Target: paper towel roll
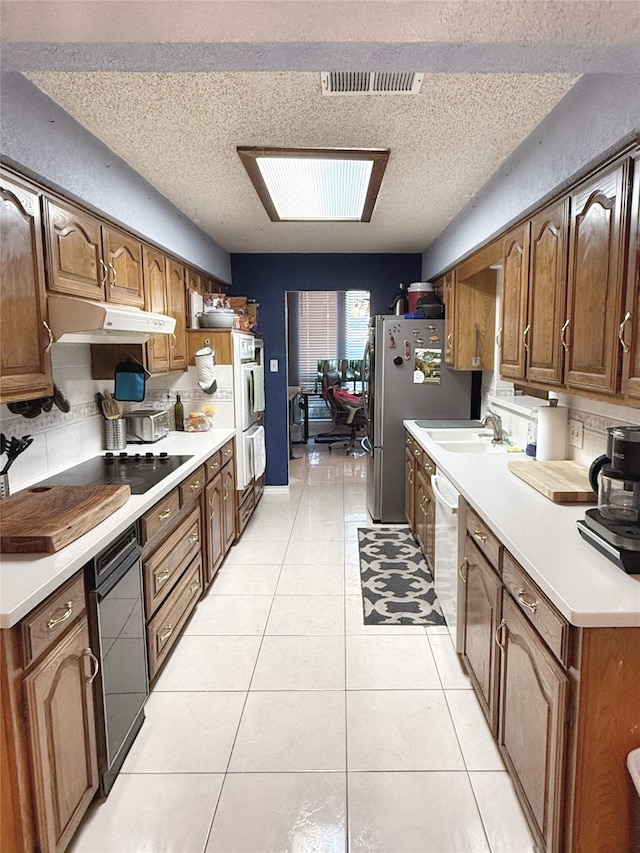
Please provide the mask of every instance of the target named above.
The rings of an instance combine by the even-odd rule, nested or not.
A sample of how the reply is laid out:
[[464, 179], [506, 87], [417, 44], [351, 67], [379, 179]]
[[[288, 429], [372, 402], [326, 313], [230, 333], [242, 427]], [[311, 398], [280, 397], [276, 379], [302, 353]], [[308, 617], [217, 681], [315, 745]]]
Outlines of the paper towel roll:
[[567, 458], [567, 442], [568, 408], [556, 406], [539, 407], [538, 416], [536, 459], [541, 461], [554, 460], [563, 460]]

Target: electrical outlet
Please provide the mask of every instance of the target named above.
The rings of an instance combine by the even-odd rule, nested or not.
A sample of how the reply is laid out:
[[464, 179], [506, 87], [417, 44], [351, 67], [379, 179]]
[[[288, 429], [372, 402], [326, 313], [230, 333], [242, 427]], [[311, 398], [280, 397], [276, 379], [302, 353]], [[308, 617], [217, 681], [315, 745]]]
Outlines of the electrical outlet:
[[583, 444], [584, 438], [583, 434], [584, 430], [584, 426], [581, 421], [574, 419], [569, 419], [569, 441], [570, 445], [579, 449], [583, 448]]

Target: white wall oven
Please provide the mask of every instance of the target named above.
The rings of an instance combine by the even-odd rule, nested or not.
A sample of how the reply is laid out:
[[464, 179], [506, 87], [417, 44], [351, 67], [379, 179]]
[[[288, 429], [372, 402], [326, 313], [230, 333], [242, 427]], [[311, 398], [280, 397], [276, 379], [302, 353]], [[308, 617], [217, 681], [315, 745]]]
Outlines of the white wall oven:
[[264, 454], [264, 429], [257, 424], [264, 407], [264, 377], [262, 359], [262, 340], [248, 334], [233, 332], [233, 358], [234, 400], [236, 435], [236, 488], [241, 491], [247, 487], [255, 476], [261, 476], [260, 463]]

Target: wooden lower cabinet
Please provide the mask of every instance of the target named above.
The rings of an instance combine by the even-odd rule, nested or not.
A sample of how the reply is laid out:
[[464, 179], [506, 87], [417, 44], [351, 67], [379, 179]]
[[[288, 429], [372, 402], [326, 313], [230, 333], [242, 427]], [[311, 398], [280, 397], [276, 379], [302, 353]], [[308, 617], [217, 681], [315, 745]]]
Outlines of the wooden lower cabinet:
[[429, 563], [429, 567], [433, 571], [434, 567], [435, 547], [435, 497], [432, 490], [429, 477], [422, 466], [418, 466], [416, 474], [415, 503], [415, 537]]
[[407, 444], [405, 455], [405, 514], [412, 531], [415, 531], [415, 489], [416, 471], [417, 463], [412, 451], [413, 440], [409, 435], [406, 440]]
[[537, 849], [551, 853], [616, 853], [635, 850], [635, 792], [625, 764], [627, 753], [639, 746], [638, 713], [640, 706], [640, 628], [579, 628], [569, 624], [498, 540], [478, 514], [461, 501], [461, 538], [465, 555], [459, 572], [458, 623], [463, 641], [463, 661], [493, 733], [535, 839]]
[[563, 800], [569, 679], [505, 591], [499, 635], [501, 650], [500, 680], [501, 684], [498, 743], [502, 756], [522, 802], [546, 850], [553, 851], [562, 849]]
[[209, 586], [238, 534], [236, 526], [236, 501], [234, 443], [231, 439], [205, 463], [207, 483], [205, 489], [204, 513], [203, 518], [207, 544], [204, 571], [204, 581], [205, 589]]
[[[99, 786], [93, 681], [97, 662], [91, 651], [84, 596], [77, 600], [77, 588], [83, 588], [83, 579], [80, 573], [17, 625], [1, 632], [2, 765], [0, 784], [2, 791], [1, 850], [34, 853], [62, 853], [68, 846]], [[50, 634], [47, 640], [41, 636], [41, 627]], [[37, 643], [30, 643], [30, 637], [39, 639]]]
[[459, 603], [459, 617], [463, 630], [462, 657], [473, 684], [481, 706], [493, 734], [497, 733], [498, 713], [498, 659], [495, 638], [501, 617], [502, 599], [502, 587], [500, 579], [493, 568], [470, 539], [466, 538], [463, 561], [460, 571], [463, 595]]

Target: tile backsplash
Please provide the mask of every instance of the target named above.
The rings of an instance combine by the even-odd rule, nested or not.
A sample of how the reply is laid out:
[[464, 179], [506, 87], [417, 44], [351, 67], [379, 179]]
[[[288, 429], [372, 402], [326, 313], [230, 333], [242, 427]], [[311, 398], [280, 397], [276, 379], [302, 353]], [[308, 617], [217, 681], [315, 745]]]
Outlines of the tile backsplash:
[[[91, 357], [89, 344], [54, 344], [52, 349], [53, 379], [72, 405], [69, 413], [63, 413], [54, 405], [50, 412], [43, 412], [34, 419], [11, 413], [6, 405], [0, 406], [0, 429], [7, 437], [29, 435], [33, 436], [33, 443], [15, 462], [9, 472], [9, 484], [12, 493], [80, 460], [104, 452], [104, 420], [95, 401], [96, 392], [114, 391], [114, 381], [99, 381], [91, 379]], [[232, 369], [230, 365], [220, 365], [215, 368], [218, 387], [214, 395], [205, 395], [198, 386], [195, 367], [190, 367], [187, 372], [150, 378], [147, 382], [144, 402], [139, 404], [126, 404], [126, 407], [172, 408], [179, 391], [186, 413], [192, 409], [201, 409], [206, 402], [214, 407], [214, 427], [234, 427]]]

